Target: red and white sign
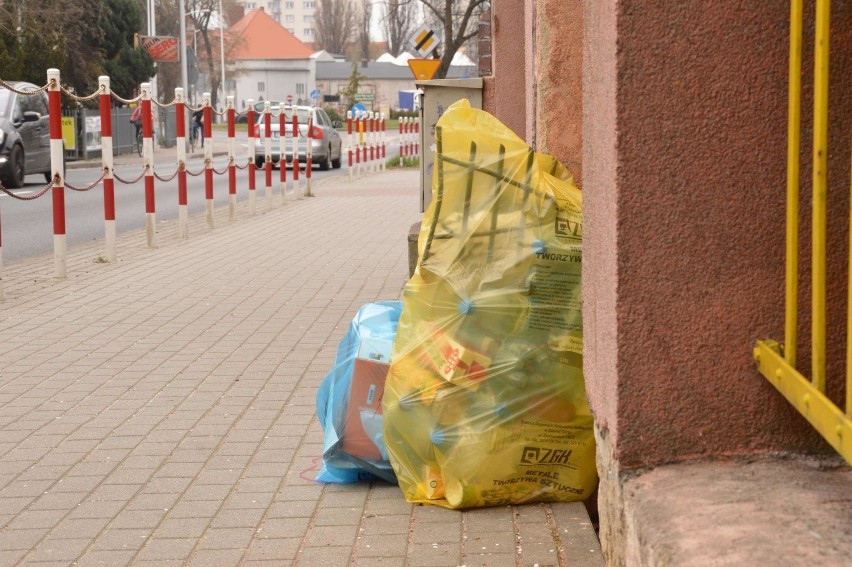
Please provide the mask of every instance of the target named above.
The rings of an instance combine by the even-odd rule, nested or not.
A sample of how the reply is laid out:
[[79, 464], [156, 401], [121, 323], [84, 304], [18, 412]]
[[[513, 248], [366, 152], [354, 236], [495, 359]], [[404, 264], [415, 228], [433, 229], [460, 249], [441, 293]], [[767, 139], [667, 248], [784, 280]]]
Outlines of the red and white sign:
[[139, 36], [141, 46], [147, 51], [156, 62], [177, 62], [180, 60], [179, 55], [179, 43], [177, 37], [169, 36]]

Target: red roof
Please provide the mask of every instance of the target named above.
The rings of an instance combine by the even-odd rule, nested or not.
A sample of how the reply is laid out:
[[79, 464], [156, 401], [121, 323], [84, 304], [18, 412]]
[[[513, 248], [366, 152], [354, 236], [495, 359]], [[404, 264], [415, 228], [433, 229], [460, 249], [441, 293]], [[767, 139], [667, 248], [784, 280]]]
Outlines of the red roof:
[[313, 52], [310, 48], [289, 32], [271, 17], [261, 7], [247, 12], [245, 16], [228, 29], [228, 33], [233, 35], [237, 41], [232, 58], [236, 60], [288, 59], [308, 59]]

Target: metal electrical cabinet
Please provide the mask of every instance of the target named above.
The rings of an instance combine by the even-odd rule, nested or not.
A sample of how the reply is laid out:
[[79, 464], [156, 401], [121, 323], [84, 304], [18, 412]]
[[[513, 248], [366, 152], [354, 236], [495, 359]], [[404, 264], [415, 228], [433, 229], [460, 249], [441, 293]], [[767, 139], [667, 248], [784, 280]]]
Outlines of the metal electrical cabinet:
[[469, 100], [471, 107], [481, 109], [483, 80], [479, 78], [467, 79], [444, 79], [424, 81], [415, 81], [415, 85], [423, 92], [420, 102], [420, 171], [421, 175], [420, 186], [420, 212], [425, 212], [431, 200], [431, 189], [435, 147], [434, 132], [435, 124], [449, 106], [460, 99], [465, 98]]

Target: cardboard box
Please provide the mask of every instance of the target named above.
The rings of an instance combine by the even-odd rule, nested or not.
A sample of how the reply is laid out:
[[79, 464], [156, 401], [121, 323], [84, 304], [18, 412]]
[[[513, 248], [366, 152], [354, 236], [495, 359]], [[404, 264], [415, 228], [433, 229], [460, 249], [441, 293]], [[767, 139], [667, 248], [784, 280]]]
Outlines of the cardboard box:
[[341, 438], [343, 451], [350, 455], [364, 459], [373, 460], [381, 460], [381, 454], [364, 429], [362, 422], [361, 411], [366, 410], [381, 419], [382, 413], [382, 399], [385, 381], [389, 370], [389, 364], [385, 362], [363, 358], [356, 358], [354, 362], [344, 426]]

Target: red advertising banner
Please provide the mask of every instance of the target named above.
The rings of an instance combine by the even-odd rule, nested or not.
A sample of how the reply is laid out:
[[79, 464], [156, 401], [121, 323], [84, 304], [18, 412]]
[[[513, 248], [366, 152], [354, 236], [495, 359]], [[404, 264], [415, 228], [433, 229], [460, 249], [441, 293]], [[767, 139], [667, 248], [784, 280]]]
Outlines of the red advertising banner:
[[179, 45], [178, 38], [171, 36], [139, 36], [141, 46], [151, 55], [155, 62], [179, 62]]

